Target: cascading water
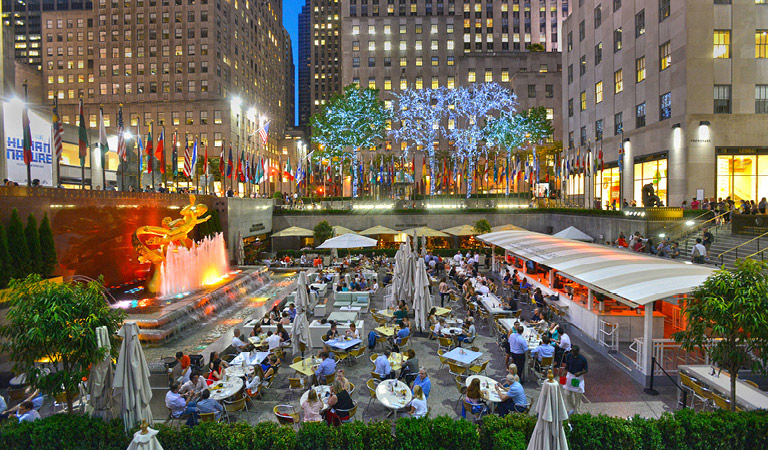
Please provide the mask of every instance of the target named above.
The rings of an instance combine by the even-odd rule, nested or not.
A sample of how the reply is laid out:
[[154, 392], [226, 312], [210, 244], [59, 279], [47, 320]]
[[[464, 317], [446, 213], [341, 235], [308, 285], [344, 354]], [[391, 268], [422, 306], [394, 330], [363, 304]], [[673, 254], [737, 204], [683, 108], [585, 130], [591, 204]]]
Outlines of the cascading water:
[[169, 246], [163, 262], [160, 269], [161, 285], [160, 293], [161, 297], [169, 297], [181, 293], [190, 292], [202, 286], [212, 285], [223, 279], [229, 271], [225, 241], [222, 234], [219, 233], [212, 237], [206, 237], [189, 249], [182, 246]]

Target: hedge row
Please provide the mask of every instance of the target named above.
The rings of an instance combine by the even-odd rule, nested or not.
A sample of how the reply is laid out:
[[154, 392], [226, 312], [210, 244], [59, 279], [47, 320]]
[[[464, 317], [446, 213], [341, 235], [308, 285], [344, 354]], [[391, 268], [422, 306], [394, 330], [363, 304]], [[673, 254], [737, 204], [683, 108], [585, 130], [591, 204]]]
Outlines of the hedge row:
[[621, 211], [575, 208], [532, 208], [522, 207], [509, 209], [503, 208], [475, 208], [453, 209], [401, 209], [385, 210], [371, 209], [339, 210], [325, 209], [319, 210], [275, 209], [272, 214], [277, 215], [316, 215], [375, 214], [381, 215], [385, 214], [406, 215], [429, 214], [515, 214], [548, 213], [576, 215], [614, 216], [621, 217], [625, 216]]
[[[393, 436], [389, 422], [356, 422], [332, 429], [323, 424], [305, 424], [298, 431], [272, 422], [263, 422], [253, 426], [243, 423], [229, 425], [206, 423], [193, 428], [173, 429], [160, 425], [158, 439], [165, 450], [332, 450], [340, 449], [401, 450], [525, 450], [537, 419], [531, 416], [511, 415], [504, 418], [488, 415], [478, 427], [468, 421], [443, 416], [432, 419], [399, 419]], [[675, 413], [666, 413], [659, 419], [646, 419], [635, 417], [627, 419], [604, 416], [576, 415], [565, 426], [570, 449], [575, 450], [740, 450], [768, 448], [768, 412], [733, 413], [725, 411], [706, 413], [683, 410]], [[108, 423], [87, 417], [61, 414], [35, 422], [19, 424], [8, 420], [0, 426], [0, 448], [7, 450], [55, 450], [124, 450], [131, 439], [123, 431], [121, 421], [117, 420]]]

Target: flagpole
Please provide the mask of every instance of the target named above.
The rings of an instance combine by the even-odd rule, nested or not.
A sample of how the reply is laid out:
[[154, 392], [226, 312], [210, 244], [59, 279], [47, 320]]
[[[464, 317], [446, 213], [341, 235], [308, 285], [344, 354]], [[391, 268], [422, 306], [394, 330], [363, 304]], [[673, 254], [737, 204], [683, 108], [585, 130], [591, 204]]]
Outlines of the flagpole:
[[174, 187], [178, 193], [178, 163], [177, 140], [177, 130], [174, 130], [174, 137], [172, 141], [172, 155], [176, 155], [176, 157], [172, 158], [174, 182]]
[[[199, 195], [199, 167], [197, 166], [197, 162], [198, 158], [196, 152], [193, 151], [194, 156], [195, 160], [193, 163], [195, 168], [196, 188], [195, 193]], [[196, 134], [195, 139], [195, 141], [193, 145], [196, 147], [198, 141], [198, 137]]]
[[139, 143], [141, 141], [140, 120], [142, 119], [137, 119], [137, 137], [136, 141], [137, 157], [137, 192], [141, 192], [141, 181], [142, 183], [141, 176], [142, 171], [141, 168], [142, 164], [141, 163], [141, 151]]
[[165, 140], [165, 136], [164, 132], [165, 130], [164, 125], [161, 130], [161, 135], [163, 139], [163, 143], [162, 162], [161, 160], [162, 168], [162, 177], [163, 187], [167, 189], [167, 185], [166, 162], [166, 157]]
[[[22, 150], [26, 153], [28, 150], [31, 155], [32, 142], [31, 144], [31, 130], [28, 138], [26, 134], [27, 130], [31, 129], [29, 124], [28, 113], [28, 89], [27, 80], [24, 80], [23, 86], [24, 92], [24, 109], [26, 113], [27, 123], [23, 125], [26, 127], [23, 131], [24, 135], [24, 142], [27, 147]], [[27, 173], [27, 186], [31, 188], [31, 157], [26, 165]]]
[[[100, 157], [102, 176], [102, 190], [106, 190], [106, 186], [107, 182], [106, 177], [106, 155], [104, 151], [105, 149], [101, 148], [102, 144], [100, 135], [99, 142]], [[100, 118], [101, 122], [100, 127], [100, 132], [103, 127], [104, 117], [103, 108], [103, 104], [100, 104]]]
[[[123, 151], [123, 155], [118, 155], [118, 169], [120, 169], [121, 175], [121, 189], [125, 189], [124, 175], [125, 173], [125, 151]], [[121, 131], [119, 131], [121, 134], [121, 138], [124, 146], [125, 146], [124, 125]], [[120, 115], [122, 121], [122, 103], [120, 103], [119, 106]], [[122, 150], [118, 147], [118, 154]], [[57, 162], [57, 168], [58, 166], [58, 160]]]
[[[60, 162], [60, 156], [58, 153], [58, 147], [57, 145], [55, 149], [54, 147], [54, 151], [56, 162], [56, 170], [57, 178], [56, 187], [59, 187], [61, 185]], [[56, 118], [57, 122], [52, 125], [57, 129], [60, 134], [61, 130], [59, 129], [60, 123], [58, 116], [58, 103], [57, 98], [58, 97], [54, 96], [54, 109], [56, 112]], [[55, 141], [55, 134], [54, 139]]]

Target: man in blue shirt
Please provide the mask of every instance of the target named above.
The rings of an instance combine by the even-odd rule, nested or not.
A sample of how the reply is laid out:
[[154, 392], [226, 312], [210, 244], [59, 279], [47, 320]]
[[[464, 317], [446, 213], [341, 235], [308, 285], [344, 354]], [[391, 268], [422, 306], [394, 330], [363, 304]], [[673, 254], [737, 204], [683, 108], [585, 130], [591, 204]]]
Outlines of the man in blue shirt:
[[210, 391], [206, 388], [201, 395], [201, 400], [198, 401], [196, 406], [198, 414], [214, 413], [217, 420], [220, 418], [221, 414], [224, 410], [220, 403], [214, 399], [210, 399]]
[[396, 335], [394, 342], [396, 351], [399, 351], [399, 348], [398, 348], [402, 341], [402, 339], [408, 337], [410, 333], [410, 330], [404, 322], [399, 323], [399, 329]]
[[34, 408], [34, 404], [28, 400], [21, 403], [17, 411], [17, 415], [19, 422], [32, 422], [40, 419], [41, 417], [38, 412]]
[[536, 348], [531, 350], [532, 356], [536, 356], [539, 363], [544, 358], [553, 357], [555, 351], [553, 346], [551, 345], [550, 338], [546, 336], [542, 337], [542, 342], [540, 346]]
[[390, 350], [386, 350], [376, 358], [374, 362], [375, 367], [373, 371], [380, 376], [382, 380], [391, 378], [395, 377], [388, 359], [390, 355]]
[[523, 387], [518, 381], [514, 381], [510, 385], [506, 394], [501, 387], [497, 383], [496, 388], [497, 392], [502, 401], [497, 407], [497, 411], [501, 417], [513, 412], [525, 412], [528, 402]]
[[412, 391], [416, 386], [420, 386], [426, 398], [428, 398], [431, 390], [431, 382], [427, 375], [426, 368], [420, 367], [418, 375], [411, 385]]
[[509, 336], [508, 339], [510, 350], [510, 355], [513, 361], [516, 365], [521, 378], [521, 383], [524, 382], [526, 352], [528, 351], [528, 347], [526, 339], [522, 336], [524, 329], [522, 325], [518, 325], [517, 329], [512, 331]]
[[329, 357], [329, 353], [326, 351], [321, 351], [319, 356], [322, 360], [315, 372], [312, 378], [310, 386], [317, 385], [325, 383], [325, 377], [332, 374], [336, 372], [336, 364], [334, 360]]

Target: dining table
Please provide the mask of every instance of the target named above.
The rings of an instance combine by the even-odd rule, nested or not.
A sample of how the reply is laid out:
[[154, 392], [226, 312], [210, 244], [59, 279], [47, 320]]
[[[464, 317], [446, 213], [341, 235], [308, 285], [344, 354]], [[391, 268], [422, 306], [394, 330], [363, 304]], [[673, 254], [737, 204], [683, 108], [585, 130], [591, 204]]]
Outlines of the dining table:
[[231, 365], [225, 369], [225, 375], [230, 377], [234, 377], [241, 378], [254, 373], [255, 369], [253, 365], [247, 365], [244, 367], [241, 365]]
[[233, 396], [243, 388], [244, 382], [242, 378], [236, 377], [227, 377], [229, 379], [217, 381], [209, 386], [210, 398], [219, 401], [226, 399]]
[[383, 326], [382, 326], [375, 328], [375, 331], [379, 334], [388, 337], [392, 337], [395, 335], [396, 331], [396, 327], [387, 325]]
[[393, 371], [396, 371], [401, 369], [404, 362], [408, 360], [407, 356], [401, 353], [391, 352], [388, 360]]
[[[695, 379], [703, 386], [719, 394], [728, 400], [730, 399], [730, 375], [725, 372], [714, 370], [714, 375], [712, 366], [708, 365], [680, 365], [678, 368], [680, 372], [685, 374]], [[768, 393], [765, 392], [737, 378], [736, 385], [736, 404], [741, 407], [747, 410], [768, 410]]]
[[306, 376], [310, 376], [315, 372], [316, 367], [323, 361], [315, 356], [311, 356], [292, 364], [289, 367], [299, 373]]
[[404, 383], [402, 381], [389, 379], [391, 380], [385, 380], [379, 383], [376, 389], [376, 398], [383, 406], [396, 412], [398, 410], [404, 408], [411, 402], [412, 396], [410, 388]]
[[254, 366], [252, 365], [260, 364], [269, 356], [269, 352], [241, 352], [231, 361], [229, 363], [230, 366], [237, 366], [242, 365], [243, 361], [246, 363], [244, 364]]
[[443, 354], [443, 358], [449, 359], [462, 365], [467, 366], [471, 365], [474, 361], [481, 357], [484, 354], [481, 352], [476, 352], [465, 348], [457, 347], [450, 351]]
[[261, 347], [267, 345], [266, 340], [267, 336], [268, 337], [266, 333], [262, 333], [262, 334], [256, 336], [252, 336], [248, 337], [248, 341], [255, 347]]
[[451, 308], [438, 307], [436, 306], [434, 307], [435, 311], [435, 315], [439, 317], [440, 316], [444, 316], [449, 314], [453, 311], [452, 310]]
[[495, 410], [496, 404], [502, 401], [500, 396], [496, 388], [498, 382], [489, 377], [480, 375], [472, 375], [466, 379], [466, 385], [468, 388], [474, 379], [480, 379], [480, 389], [483, 399], [488, 402], [492, 414]]
[[299, 405], [301, 406], [308, 398], [310, 390], [314, 390], [317, 394], [318, 398], [322, 400], [324, 405], [323, 409], [328, 409], [328, 400], [331, 395], [331, 390], [330, 386], [324, 385], [317, 385], [303, 393], [300, 399]]
[[345, 351], [350, 349], [362, 343], [362, 339], [340, 337], [334, 339], [325, 341], [325, 344], [331, 348], [340, 350]]

